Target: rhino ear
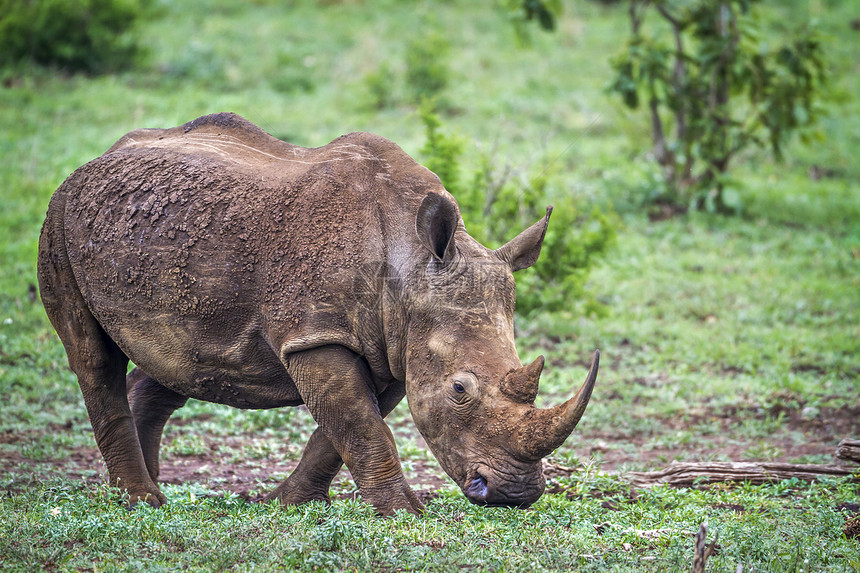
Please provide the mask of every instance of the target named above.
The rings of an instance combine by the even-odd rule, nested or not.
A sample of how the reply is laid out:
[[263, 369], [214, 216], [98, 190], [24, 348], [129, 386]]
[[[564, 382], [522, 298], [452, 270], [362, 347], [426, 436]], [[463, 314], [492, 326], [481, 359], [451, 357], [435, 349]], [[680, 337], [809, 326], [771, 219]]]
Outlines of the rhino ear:
[[453, 255], [454, 245], [453, 237], [458, 225], [458, 211], [451, 201], [436, 193], [429, 193], [423, 200], [418, 210], [415, 224], [418, 237], [421, 242], [433, 255], [439, 261], [445, 260]]
[[494, 252], [496, 256], [508, 263], [513, 272], [530, 267], [537, 261], [547, 229], [548, 223], [553, 207], [548, 206], [544, 217]]

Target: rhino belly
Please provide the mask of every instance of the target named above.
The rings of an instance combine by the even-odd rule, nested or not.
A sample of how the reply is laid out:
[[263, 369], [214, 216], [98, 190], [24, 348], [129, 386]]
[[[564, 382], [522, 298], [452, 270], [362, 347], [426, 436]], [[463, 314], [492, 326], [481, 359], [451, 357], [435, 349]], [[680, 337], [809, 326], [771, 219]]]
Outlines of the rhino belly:
[[200, 322], [186, 317], [186, 321], [181, 323], [158, 320], [139, 321], [133, 324], [115, 321], [104, 326], [110, 336], [117, 342], [133, 363], [164, 385], [178, 393], [196, 399], [242, 408], [267, 408], [298, 405], [304, 403], [294, 383], [276, 354], [267, 344], [258, 330], [252, 327], [232, 330], [225, 328], [216, 334], [209, 328], [195, 328]]

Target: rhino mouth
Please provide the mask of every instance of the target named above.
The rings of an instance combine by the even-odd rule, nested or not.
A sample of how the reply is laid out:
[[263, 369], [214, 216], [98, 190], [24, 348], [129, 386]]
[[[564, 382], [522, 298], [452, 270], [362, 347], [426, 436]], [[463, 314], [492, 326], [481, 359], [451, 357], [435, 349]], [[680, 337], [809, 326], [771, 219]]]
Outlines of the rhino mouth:
[[483, 467], [478, 467], [471, 472], [461, 488], [464, 494], [470, 502], [478, 505], [494, 507], [514, 507], [524, 509], [528, 507], [542, 495], [545, 485], [542, 473], [518, 476], [515, 480], [500, 478], [497, 473]]

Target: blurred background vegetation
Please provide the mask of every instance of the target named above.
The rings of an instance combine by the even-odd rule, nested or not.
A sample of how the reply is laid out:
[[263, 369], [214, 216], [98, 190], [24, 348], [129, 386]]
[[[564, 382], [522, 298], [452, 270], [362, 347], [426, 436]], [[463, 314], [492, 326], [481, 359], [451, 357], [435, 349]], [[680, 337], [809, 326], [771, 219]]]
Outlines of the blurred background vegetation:
[[[538, 217], [545, 204], [557, 206], [547, 246], [553, 260], [525, 273], [517, 312], [566, 311], [575, 299], [579, 314], [606, 311], [584, 287], [590, 266], [602, 257], [615, 239], [616, 212], [640, 211], [671, 214], [693, 208], [740, 214], [763, 202], [760, 215], [786, 211], [750, 182], [743, 166], [787, 157], [818, 179], [850, 179], [848, 156], [826, 165], [797, 144], [796, 130], [806, 142], [824, 145], [827, 126], [815, 123], [828, 101], [845, 101], [851, 87], [838, 81], [839, 53], [827, 55], [819, 20], [839, 18], [839, 3], [784, 3], [779, 6], [744, 0], [577, 2], [566, 7], [558, 0], [499, 0], [467, 6], [452, 2], [254, 2], [244, 5], [215, 1], [178, 4], [153, 0], [1, 0], [0, 7], [0, 71], [9, 96], [39, 92], [33, 112], [75, 113], [73, 101], [50, 102], [50, 90], [78, 86], [73, 92], [90, 102], [111, 102], [102, 111], [124, 127], [172, 125], [221, 108], [236, 111], [291, 142], [316, 146], [348, 129], [384, 132], [435, 170], [458, 199], [470, 231], [493, 247]], [[834, 90], [827, 90], [828, 71], [837, 76]], [[633, 114], [617, 106], [617, 94]], [[423, 147], [415, 129], [423, 125]], [[855, 208], [843, 212], [843, 218], [858, 214]], [[742, 164], [730, 174], [729, 161]]]

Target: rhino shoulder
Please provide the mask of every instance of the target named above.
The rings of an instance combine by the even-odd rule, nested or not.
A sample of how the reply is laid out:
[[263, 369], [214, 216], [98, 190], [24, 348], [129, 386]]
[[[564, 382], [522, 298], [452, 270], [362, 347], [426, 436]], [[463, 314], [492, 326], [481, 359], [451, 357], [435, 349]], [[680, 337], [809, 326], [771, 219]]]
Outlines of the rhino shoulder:
[[350, 148], [361, 149], [369, 157], [401, 166], [419, 166], [415, 160], [403, 151], [401, 147], [392, 141], [382, 136], [367, 132], [352, 132], [339, 137], [320, 149], [329, 148], [334, 150]]
[[413, 211], [428, 192], [434, 192], [442, 194], [452, 201], [453, 199], [444, 188], [439, 178], [431, 171], [416, 161], [394, 142], [382, 136], [366, 132], [353, 132], [342, 136], [320, 149], [328, 149], [332, 152], [342, 152], [351, 149], [356, 153], [356, 159], [363, 159], [365, 163], [375, 165], [376, 176], [390, 182], [398, 195], [412, 195], [414, 200]]

